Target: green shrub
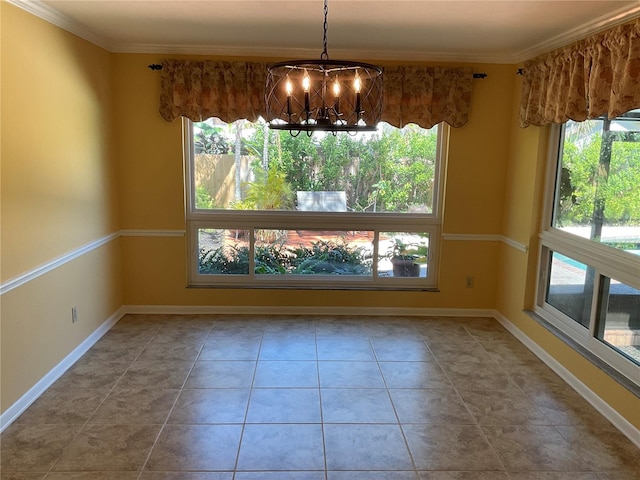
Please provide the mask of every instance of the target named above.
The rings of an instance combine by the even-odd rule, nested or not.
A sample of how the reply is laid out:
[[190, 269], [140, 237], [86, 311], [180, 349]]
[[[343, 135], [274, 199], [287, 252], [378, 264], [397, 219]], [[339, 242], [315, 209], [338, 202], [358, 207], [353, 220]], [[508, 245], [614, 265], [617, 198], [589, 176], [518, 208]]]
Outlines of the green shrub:
[[[288, 248], [280, 244], [274, 245], [270, 244], [257, 246], [255, 250], [255, 274], [261, 274], [358, 275], [365, 275], [371, 272], [371, 257], [367, 255], [362, 247], [352, 247], [346, 244], [329, 241], [317, 241], [310, 248], [302, 246], [294, 248]], [[201, 250], [199, 257], [199, 274], [249, 274], [249, 250], [247, 246], [227, 245], [215, 249]]]
[[196, 187], [196, 208], [203, 209], [214, 209], [214, 199], [206, 188], [205, 186], [201, 185]]

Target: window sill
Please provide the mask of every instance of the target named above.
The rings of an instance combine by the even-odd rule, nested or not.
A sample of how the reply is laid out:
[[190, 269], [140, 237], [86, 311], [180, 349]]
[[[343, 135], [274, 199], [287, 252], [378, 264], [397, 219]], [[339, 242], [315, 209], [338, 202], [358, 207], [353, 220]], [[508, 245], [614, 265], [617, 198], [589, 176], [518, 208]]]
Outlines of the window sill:
[[441, 291], [437, 288], [424, 287], [402, 286], [358, 285], [342, 285], [338, 286], [326, 285], [312, 285], [296, 286], [292, 285], [264, 284], [229, 283], [229, 284], [188, 285], [185, 287], [189, 289], [245, 289], [268, 290], [315, 290], [338, 291], [402, 291], [425, 292], [431, 292], [438, 293]]

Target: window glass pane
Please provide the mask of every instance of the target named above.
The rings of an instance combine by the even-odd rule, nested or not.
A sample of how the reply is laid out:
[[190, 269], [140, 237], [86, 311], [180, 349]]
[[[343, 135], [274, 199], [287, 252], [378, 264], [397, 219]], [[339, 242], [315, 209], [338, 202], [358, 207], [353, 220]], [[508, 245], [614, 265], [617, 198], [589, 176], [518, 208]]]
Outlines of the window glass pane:
[[277, 210], [349, 212], [433, 213], [437, 147], [437, 126], [427, 130], [411, 124], [400, 130], [385, 123], [379, 124], [378, 131], [353, 135], [343, 132], [336, 134], [317, 132], [310, 136], [303, 132], [295, 137], [286, 131], [270, 130], [264, 121], [253, 123], [243, 120], [228, 125], [216, 119], [192, 123], [193, 143], [195, 156], [193, 170], [195, 205], [198, 209]]
[[546, 302], [554, 307], [583, 326], [588, 327], [590, 315], [593, 286], [593, 272], [585, 265], [571, 258], [552, 251], [550, 262], [550, 271], [546, 294]]
[[378, 253], [379, 253], [378, 270], [378, 276], [383, 277], [427, 277], [427, 271], [429, 240], [429, 233], [404, 232], [381, 232], [379, 236]]
[[598, 327], [598, 338], [616, 350], [622, 353], [636, 363], [640, 364], [640, 290], [612, 279], [602, 277], [600, 292], [600, 319]]
[[248, 230], [234, 229], [218, 229], [200, 228], [197, 235], [198, 261], [198, 274], [249, 274], [249, 247], [250, 233]]
[[570, 121], [566, 124], [556, 191], [553, 226], [569, 233], [617, 248], [640, 254], [640, 157], [640, 110], [635, 110], [611, 121], [602, 118], [580, 122]]
[[255, 232], [256, 241], [255, 254], [255, 274], [335, 275], [372, 276], [373, 232], [324, 231], [260, 229]]

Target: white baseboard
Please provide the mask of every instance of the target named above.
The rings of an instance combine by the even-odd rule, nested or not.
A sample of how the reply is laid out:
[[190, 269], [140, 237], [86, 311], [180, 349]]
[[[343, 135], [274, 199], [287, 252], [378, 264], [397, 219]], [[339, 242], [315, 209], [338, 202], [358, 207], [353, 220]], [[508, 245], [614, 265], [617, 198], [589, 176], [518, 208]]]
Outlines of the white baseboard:
[[496, 311], [492, 315], [512, 334], [566, 382], [571, 387], [638, 447], [640, 448], [640, 430], [633, 425], [590, 389], [554, 358], [519, 329], [504, 316]]
[[469, 309], [378, 307], [303, 306], [205, 306], [161, 305], [157, 306], [149, 305], [128, 305], [123, 307], [125, 312], [129, 314], [214, 314], [228, 315], [232, 314], [245, 315], [325, 315], [346, 316], [350, 315], [367, 316], [393, 316], [452, 317], [494, 317], [495, 311], [491, 309]]
[[124, 308], [121, 307], [105, 321], [88, 337], [42, 378], [17, 401], [0, 416], [0, 433], [10, 425], [35, 401], [58, 379], [86, 353], [124, 314]]
[[274, 306], [268, 307], [243, 305], [235, 307], [206, 305], [127, 305], [123, 307], [125, 313], [150, 315], [155, 314], [189, 315], [327, 315], [346, 316], [350, 315], [377, 316], [404, 316], [427, 317], [494, 317], [494, 310], [477, 308], [413, 308], [391, 307], [344, 307], [302, 306], [295, 307], [285, 306]]

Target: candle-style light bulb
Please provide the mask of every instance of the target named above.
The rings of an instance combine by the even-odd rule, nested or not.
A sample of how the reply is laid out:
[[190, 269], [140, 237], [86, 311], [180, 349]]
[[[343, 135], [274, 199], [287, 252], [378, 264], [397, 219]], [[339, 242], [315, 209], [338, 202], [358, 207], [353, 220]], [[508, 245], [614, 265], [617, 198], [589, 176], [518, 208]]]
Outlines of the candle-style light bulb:
[[309, 92], [310, 90], [310, 85], [311, 83], [309, 75], [306, 69], [304, 71], [302, 83], [303, 88], [304, 92]]
[[341, 90], [339, 81], [338, 76], [336, 76], [332, 86], [334, 97], [334, 109], [336, 116], [340, 116], [340, 104], [339, 106], [340, 98], [340, 90]]
[[291, 81], [289, 77], [289, 75], [287, 75], [286, 78], [286, 82], [285, 87], [287, 96], [290, 97], [292, 94], [293, 90], [293, 86]]
[[362, 82], [361, 84], [361, 79], [357, 70], [356, 70], [354, 78], [354, 88], [355, 92], [359, 94], [361, 92]]
[[307, 120], [309, 119], [310, 105], [309, 99], [309, 95], [310, 87], [311, 83], [309, 75], [305, 68], [303, 76], [302, 85], [304, 93], [305, 109], [307, 116]]
[[337, 75], [336, 77], [333, 84], [333, 89], [334, 97], [338, 98], [340, 95], [340, 85]]

